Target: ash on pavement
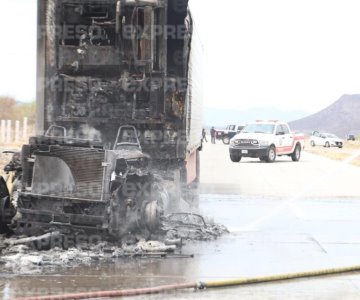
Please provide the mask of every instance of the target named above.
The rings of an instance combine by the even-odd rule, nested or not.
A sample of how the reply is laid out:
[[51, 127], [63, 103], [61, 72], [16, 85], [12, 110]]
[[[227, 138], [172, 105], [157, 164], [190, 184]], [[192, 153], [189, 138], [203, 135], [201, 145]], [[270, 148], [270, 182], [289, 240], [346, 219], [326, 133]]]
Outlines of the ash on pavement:
[[[184, 243], [190, 243], [196, 241], [210, 241], [216, 239], [229, 232], [225, 227], [206, 220], [201, 215], [190, 213], [179, 213], [170, 215], [163, 219], [159, 235], [153, 236], [154, 240], [147, 241], [139, 237], [131, 236], [123, 240], [120, 244], [112, 242], [97, 240], [99, 242], [94, 243], [88, 242], [78, 243], [74, 242], [76, 238], [72, 239], [57, 232], [46, 234], [42, 236], [29, 238], [25, 237], [10, 237], [0, 236], [0, 263], [4, 271], [15, 273], [26, 273], [31, 274], [47, 267], [72, 267], [82, 265], [88, 265], [94, 262], [107, 262], [122, 258], [126, 258], [130, 257], [137, 258], [192, 258], [192, 253], [181, 253], [182, 247]], [[64, 244], [71, 244], [75, 246], [62, 248]], [[51, 248], [47, 251], [38, 251], [40, 248]], [[97, 239], [91, 238], [89, 239], [94, 241]], [[64, 243], [64, 239], [69, 241]]]

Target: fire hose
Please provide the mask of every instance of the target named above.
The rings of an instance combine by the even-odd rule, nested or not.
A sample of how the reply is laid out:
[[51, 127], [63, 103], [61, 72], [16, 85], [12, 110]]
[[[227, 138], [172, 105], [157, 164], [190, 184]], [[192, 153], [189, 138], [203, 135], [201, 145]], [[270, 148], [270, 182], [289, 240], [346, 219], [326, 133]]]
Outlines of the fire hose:
[[316, 270], [304, 272], [292, 273], [257, 277], [241, 278], [237, 279], [220, 281], [200, 282], [185, 283], [179, 284], [161, 286], [149, 288], [134, 289], [122, 290], [106, 291], [71, 294], [57, 295], [39, 296], [19, 298], [14, 300], [51, 300], [96, 299], [105, 298], [124, 297], [144, 295], [157, 294], [172, 291], [190, 289], [201, 290], [249, 285], [254, 284], [265, 283], [289, 280], [304, 278], [308, 278], [348, 273], [351, 272], [360, 272], [360, 265], [355, 266], [335, 268]]

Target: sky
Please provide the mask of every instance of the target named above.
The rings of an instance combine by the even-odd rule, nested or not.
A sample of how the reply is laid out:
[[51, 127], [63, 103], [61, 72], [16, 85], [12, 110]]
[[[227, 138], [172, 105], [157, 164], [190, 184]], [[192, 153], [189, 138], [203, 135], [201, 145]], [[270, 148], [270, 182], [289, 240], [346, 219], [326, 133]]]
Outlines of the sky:
[[0, 0], [1, 5], [0, 16], [0, 95], [12, 96], [21, 101], [30, 101], [35, 100], [36, 92], [36, 45], [37, 41], [36, 34], [37, 30], [36, 23], [36, 0]]
[[[206, 107], [236, 109], [240, 110], [256, 107], [274, 107], [285, 110], [303, 110], [310, 113], [320, 110], [338, 99], [341, 95], [360, 93], [360, 19], [358, 15], [360, 4], [359, 0], [194, 0], [190, 0], [194, 17], [204, 48], [204, 102]], [[1, 0], [2, 8], [0, 12], [0, 95], [7, 95], [15, 97], [21, 101], [35, 100], [36, 60], [36, 0]]]

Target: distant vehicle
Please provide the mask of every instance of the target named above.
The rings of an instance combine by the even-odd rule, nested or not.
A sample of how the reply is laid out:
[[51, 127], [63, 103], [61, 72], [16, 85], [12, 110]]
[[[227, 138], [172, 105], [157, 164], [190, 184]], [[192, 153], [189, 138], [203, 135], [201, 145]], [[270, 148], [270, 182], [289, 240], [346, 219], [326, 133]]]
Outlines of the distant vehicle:
[[356, 139], [355, 135], [353, 134], [348, 134], [347, 136], [347, 140], [350, 141], [355, 141]]
[[244, 157], [258, 158], [262, 161], [270, 162], [274, 162], [277, 156], [281, 156], [286, 155], [291, 157], [293, 161], [299, 161], [301, 156], [301, 152], [304, 147], [304, 143], [305, 139], [303, 134], [297, 133], [292, 133], [287, 123], [278, 121], [255, 121], [245, 126], [242, 131], [233, 137], [230, 142], [229, 152], [231, 161], [238, 162]]
[[328, 148], [333, 147], [343, 148], [344, 143], [342, 139], [341, 139], [335, 135], [330, 133], [321, 133], [317, 131], [314, 131], [311, 136], [310, 141], [311, 146], [315, 147], [316, 146], [323, 146]]
[[241, 130], [246, 126], [243, 124], [240, 124], [236, 125], [228, 125], [225, 130], [217, 130], [216, 134], [216, 138], [223, 141], [224, 144], [228, 145], [230, 142], [230, 141], [236, 134], [241, 132]]

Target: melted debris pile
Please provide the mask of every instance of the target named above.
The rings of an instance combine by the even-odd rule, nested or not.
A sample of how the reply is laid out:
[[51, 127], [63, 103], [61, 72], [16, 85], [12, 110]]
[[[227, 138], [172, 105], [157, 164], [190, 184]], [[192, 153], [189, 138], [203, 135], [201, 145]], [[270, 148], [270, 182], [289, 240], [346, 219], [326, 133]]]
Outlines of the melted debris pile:
[[198, 214], [188, 213], [176, 213], [168, 216], [163, 220], [162, 225], [162, 230], [167, 238], [172, 240], [177, 239], [191, 240], [202, 241], [207, 241], [214, 240], [225, 234], [229, 232], [226, 227], [222, 225], [216, 224], [214, 222], [206, 221], [204, 217]]
[[178, 255], [174, 252], [179, 249], [177, 245], [169, 245], [164, 242], [142, 240], [133, 245], [121, 244], [123, 245], [116, 245], [109, 242], [104, 242], [94, 245], [89, 245], [83, 244], [66, 250], [56, 247], [46, 251], [38, 251], [29, 244], [19, 244], [19, 239], [12, 238], [8, 239], [1, 239], [2, 252], [0, 258], [0, 265], [3, 270], [9, 270], [15, 273], [32, 273], [37, 271], [41, 267], [72, 267], [80, 265], [90, 265], [91, 263], [112, 261], [121, 258], [164, 258], [168, 257], [181, 258], [191, 258], [191, 255]]
[[9, 269], [15, 272], [33, 272], [33, 269], [42, 266], [63, 267], [87, 264], [95, 262], [110, 261], [120, 258], [134, 257], [145, 258], [190, 258], [194, 255], [188, 255], [180, 254], [185, 241], [207, 241], [214, 240], [223, 235], [229, 232], [225, 227], [206, 220], [200, 215], [189, 213], [176, 213], [163, 218], [160, 232], [157, 236], [153, 235], [151, 242], [135, 235], [131, 235], [123, 239], [121, 244], [108, 241], [86, 242], [71, 244], [67, 247], [64, 247], [64, 235], [59, 232], [53, 232], [37, 237], [12, 237], [0, 236], [0, 265], [4, 269]]

